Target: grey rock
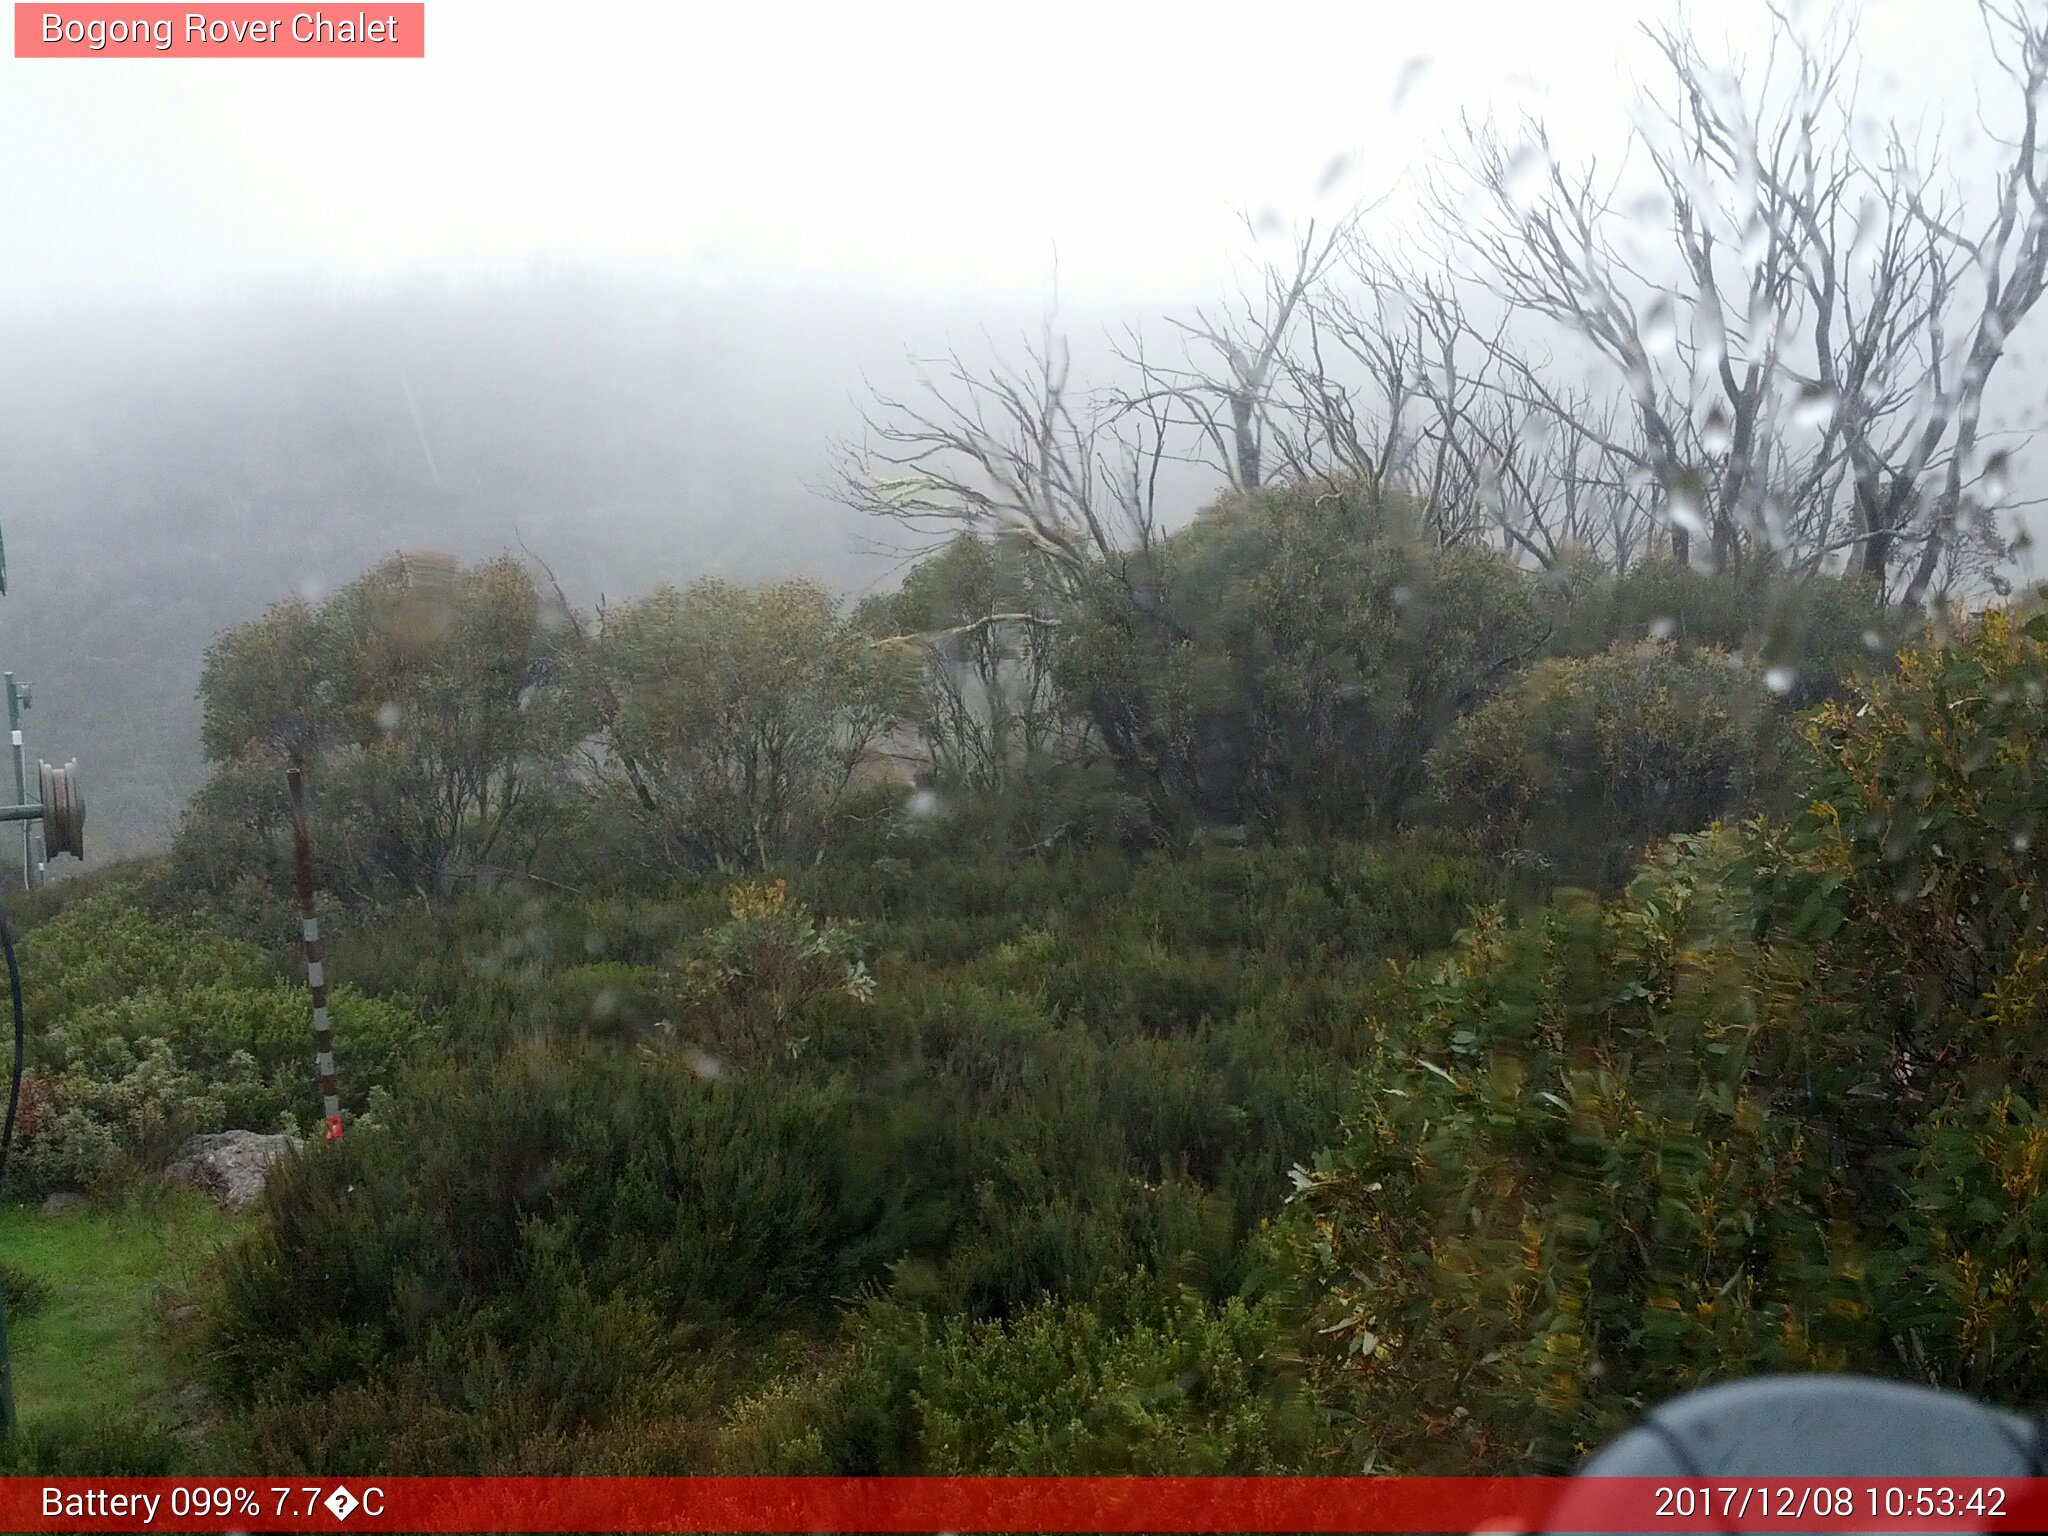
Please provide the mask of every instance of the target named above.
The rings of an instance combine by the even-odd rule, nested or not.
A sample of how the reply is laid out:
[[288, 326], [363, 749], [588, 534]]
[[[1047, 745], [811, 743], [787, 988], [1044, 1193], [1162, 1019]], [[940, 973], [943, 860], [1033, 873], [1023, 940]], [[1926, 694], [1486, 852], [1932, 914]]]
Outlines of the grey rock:
[[172, 1182], [212, 1194], [227, 1210], [245, 1210], [259, 1198], [273, 1165], [301, 1144], [299, 1139], [285, 1134], [263, 1134], [243, 1129], [193, 1136], [180, 1149], [164, 1175]]
[[44, 1215], [62, 1215], [71, 1214], [82, 1210], [89, 1204], [85, 1195], [74, 1192], [58, 1192], [48, 1195], [40, 1208]]

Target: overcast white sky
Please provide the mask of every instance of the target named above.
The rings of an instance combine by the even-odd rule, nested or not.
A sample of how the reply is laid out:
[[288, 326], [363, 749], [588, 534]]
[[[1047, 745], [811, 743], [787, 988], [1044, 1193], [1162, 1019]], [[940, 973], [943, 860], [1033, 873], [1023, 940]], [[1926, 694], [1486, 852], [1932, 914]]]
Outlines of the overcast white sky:
[[[540, 257], [709, 277], [750, 274], [963, 297], [1043, 293], [1057, 252], [1062, 295], [1081, 301], [1207, 295], [1221, 280], [1240, 209], [1306, 218], [1333, 158], [1354, 155], [1356, 172], [1327, 203], [1387, 190], [1461, 111], [1540, 109], [1569, 137], [1594, 143], [1619, 129], [1639, 0], [1447, 0], [1417, 4], [884, 4], [789, 6], [560, 0], [429, 0], [425, 61], [0, 60], [0, 307], [209, 292], [252, 281], [516, 271]], [[1855, 11], [1873, 93], [1892, 87], [1886, 109], [1970, 117], [1968, 64], [1980, 43], [1969, 0], [1867, 0]], [[1759, 34], [1757, 0], [1693, 5], [1702, 32], [1739, 39]]]

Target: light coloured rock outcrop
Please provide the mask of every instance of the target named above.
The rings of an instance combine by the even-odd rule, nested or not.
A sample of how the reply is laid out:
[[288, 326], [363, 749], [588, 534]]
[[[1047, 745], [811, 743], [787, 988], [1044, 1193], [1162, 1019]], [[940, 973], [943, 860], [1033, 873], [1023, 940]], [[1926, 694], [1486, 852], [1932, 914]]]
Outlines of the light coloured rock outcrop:
[[285, 1134], [263, 1134], [243, 1129], [193, 1136], [180, 1149], [165, 1174], [173, 1182], [208, 1192], [230, 1210], [245, 1210], [259, 1198], [271, 1170], [278, 1160], [301, 1145], [299, 1139]]

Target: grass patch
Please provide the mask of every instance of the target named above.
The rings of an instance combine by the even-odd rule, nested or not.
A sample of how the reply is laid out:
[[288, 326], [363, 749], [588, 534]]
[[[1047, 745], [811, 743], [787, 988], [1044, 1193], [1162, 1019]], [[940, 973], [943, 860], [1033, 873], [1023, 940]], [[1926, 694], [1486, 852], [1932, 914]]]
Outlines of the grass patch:
[[0, 1205], [0, 1271], [12, 1287], [18, 1275], [38, 1294], [26, 1310], [9, 1305], [9, 1339], [17, 1408], [26, 1439], [68, 1438], [72, 1425], [125, 1423], [169, 1430], [183, 1417], [174, 1398], [187, 1383], [181, 1373], [179, 1307], [208, 1258], [235, 1231], [237, 1220], [200, 1195], [167, 1190], [59, 1216], [19, 1204]]

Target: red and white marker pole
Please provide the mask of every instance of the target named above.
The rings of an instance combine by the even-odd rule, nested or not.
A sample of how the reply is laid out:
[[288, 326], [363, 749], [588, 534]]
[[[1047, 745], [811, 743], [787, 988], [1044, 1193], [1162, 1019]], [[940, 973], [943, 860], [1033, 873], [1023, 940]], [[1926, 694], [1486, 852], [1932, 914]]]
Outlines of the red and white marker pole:
[[318, 1073], [328, 1142], [343, 1135], [321, 942], [315, 907], [315, 892], [308, 813], [301, 767], [294, 762], [287, 774], [294, 836], [297, 890], [302, 922], [302, 946], [312, 1003], [316, 1069]]

